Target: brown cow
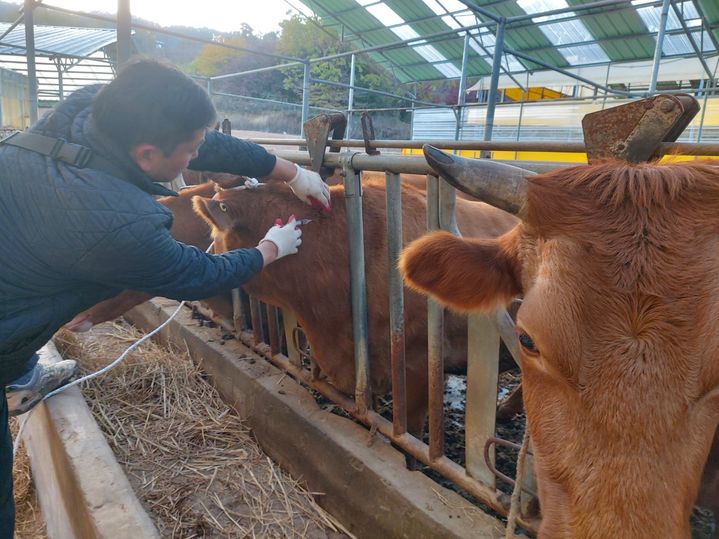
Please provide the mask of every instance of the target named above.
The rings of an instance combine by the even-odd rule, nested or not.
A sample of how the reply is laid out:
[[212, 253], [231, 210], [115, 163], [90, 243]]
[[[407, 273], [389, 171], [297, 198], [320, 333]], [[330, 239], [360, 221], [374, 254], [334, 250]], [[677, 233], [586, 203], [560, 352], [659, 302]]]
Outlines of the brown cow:
[[[261, 274], [244, 285], [246, 290], [263, 301], [293, 313], [303, 327], [320, 368], [340, 391], [353, 395], [355, 378], [350, 294], [347, 219], [343, 186], [331, 186], [333, 212], [327, 216], [302, 204], [285, 185], [267, 185], [253, 190], [222, 190], [211, 200], [195, 197], [195, 208], [213, 228], [213, 236], [217, 247], [223, 250], [255, 245], [277, 217], [293, 214], [298, 218], [311, 218], [315, 220], [304, 227], [303, 243], [298, 253], [266, 267]], [[373, 360], [370, 370], [374, 392], [380, 394], [388, 390], [390, 379], [390, 348], [388, 296], [388, 268], [384, 182], [363, 182], [363, 202], [370, 350]], [[408, 292], [405, 299], [408, 415], [408, 430], [416, 434], [422, 431], [427, 409], [427, 341], [426, 300], [418, 294]], [[513, 216], [482, 203], [457, 200], [457, 220], [464, 233], [479, 237], [491, 238], [511, 228], [517, 221]], [[402, 185], [404, 239], [407, 243], [426, 230], [426, 199], [422, 190]], [[450, 371], [466, 368], [466, 322], [462, 317], [451, 316], [446, 319], [446, 365]]]
[[[517, 318], [526, 411], [532, 440], [543, 520], [540, 531], [541, 538], [688, 538], [690, 514], [719, 420], [719, 263], [719, 168], [700, 163], [630, 165], [618, 162], [569, 168], [526, 178], [512, 169], [504, 182], [492, 171], [494, 183], [485, 181], [486, 163], [460, 159], [427, 147], [425, 153], [430, 164], [453, 184], [505, 208], [520, 208], [521, 223], [497, 240], [467, 240], [436, 232], [411, 244], [404, 253], [400, 263], [408, 284], [461, 311], [490, 310], [518, 294], [525, 296]], [[701, 496], [711, 496], [716, 507], [716, 460], [709, 459]]]

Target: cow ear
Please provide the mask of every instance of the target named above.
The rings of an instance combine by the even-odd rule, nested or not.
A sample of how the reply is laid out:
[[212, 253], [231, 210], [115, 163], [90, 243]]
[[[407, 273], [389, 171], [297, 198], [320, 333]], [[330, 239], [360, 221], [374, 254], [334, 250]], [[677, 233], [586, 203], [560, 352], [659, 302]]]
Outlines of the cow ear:
[[408, 287], [431, 297], [455, 310], [462, 311], [488, 311], [500, 304], [506, 304], [521, 293], [521, 278], [515, 246], [518, 235], [513, 230], [502, 237], [494, 240], [462, 239], [445, 232], [436, 232], [425, 236], [413, 242], [405, 249], [400, 258], [399, 266]]

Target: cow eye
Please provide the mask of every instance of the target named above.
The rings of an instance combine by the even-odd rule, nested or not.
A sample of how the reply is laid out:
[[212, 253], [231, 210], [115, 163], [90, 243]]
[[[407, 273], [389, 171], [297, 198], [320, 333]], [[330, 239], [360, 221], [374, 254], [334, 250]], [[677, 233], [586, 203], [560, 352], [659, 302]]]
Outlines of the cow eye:
[[218, 205], [219, 209], [223, 212], [227, 212], [228, 210], [228, 209], [225, 203], [221, 202]]
[[533, 355], [537, 355], [539, 352], [534, 343], [532, 339], [526, 332], [520, 331], [518, 337], [520, 344], [528, 354]]

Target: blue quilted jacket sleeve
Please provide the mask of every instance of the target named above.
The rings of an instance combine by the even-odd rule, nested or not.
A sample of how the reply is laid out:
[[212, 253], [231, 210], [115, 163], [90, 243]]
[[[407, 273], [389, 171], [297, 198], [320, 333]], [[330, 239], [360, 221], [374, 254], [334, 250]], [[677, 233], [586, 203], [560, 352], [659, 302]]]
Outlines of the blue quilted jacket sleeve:
[[255, 248], [234, 250], [218, 255], [205, 253], [198, 248], [180, 243], [173, 239], [166, 228], [167, 216], [162, 214], [144, 216], [110, 232], [76, 263], [73, 271], [76, 277], [117, 288], [140, 290], [155, 295], [176, 299], [194, 300], [208, 297], [238, 286], [255, 276], [263, 268], [262, 254]]
[[190, 162], [188, 169], [215, 172], [220, 172], [259, 178], [267, 176], [275, 166], [276, 157], [268, 152], [262, 147], [251, 142], [226, 135], [217, 131], [211, 130], [206, 135], [205, 141], [199, 149], [197, 158]]

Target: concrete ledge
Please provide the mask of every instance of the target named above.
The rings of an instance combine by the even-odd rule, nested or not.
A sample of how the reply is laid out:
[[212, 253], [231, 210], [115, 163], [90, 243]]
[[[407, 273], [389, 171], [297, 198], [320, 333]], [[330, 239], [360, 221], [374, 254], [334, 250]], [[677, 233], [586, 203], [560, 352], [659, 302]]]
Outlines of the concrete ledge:
[[[23, 441], [27, 449], [41, 509], [47, 525], [49, 539], [160, 539], [157, 530], [135, 495], [128, 480], [101, 432], [78, 388], [74, 387], [38, 405], [28, 418], [23, 435]], [[53, 343], [49, 343], [40, 352], [43, 361], [57, 361], [61, 359]]]
[[[312, 492], [321, 493], [317, 502], [337, 518], [354, 534], [361, 538], [440, 538], [449, 537], [495, 538], [504, 537], [504, 527], [499, 521], [480, 511], [457, 494], [442, 487], [419, 472], [410, 472], [405, 469], [403, 456], [384, 439], [369, 436], [368, 431], [351, 421], [320, 409], [306, 390], [293, 380], [265, 361], [258, 361], [252, 351], [235, 340], [226, 341], [223, 346], [217, 330], [201, 327], [190, 318], [189, 310], [184, 310], [161, 332], [163, 338], [188, 351], [195, 362], [200, 363], [226, 402], [234, 406], [251, 427], [259, 443], [272, 458], [295, 477], [305, 482]], [[166, 300], [154, 300], [135, 308], [126, 315], [127, 319], [144, 330], [153, 329], [168, 318], [177, 304]]]

